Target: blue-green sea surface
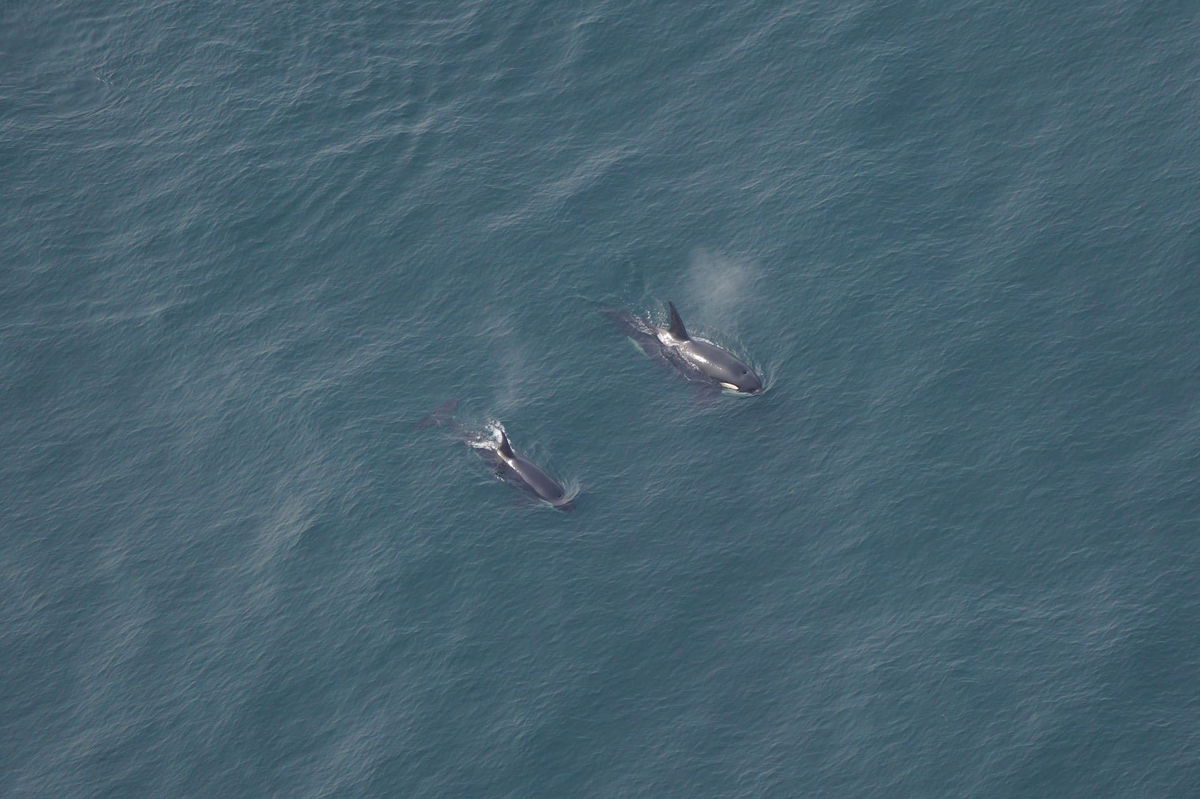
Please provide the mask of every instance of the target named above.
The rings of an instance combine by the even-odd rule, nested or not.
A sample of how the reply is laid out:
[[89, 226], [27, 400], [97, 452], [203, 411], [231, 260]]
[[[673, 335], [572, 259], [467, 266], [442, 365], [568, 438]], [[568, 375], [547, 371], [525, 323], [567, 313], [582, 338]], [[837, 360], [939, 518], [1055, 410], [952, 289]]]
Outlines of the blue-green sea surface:
[[[777, 2], [187, 2], [14, 0], [0, 7], [0, 796], [11, 797], [1148, 797], [1200, 796], [1200, 138], [1200, 9], [1189, 3]], [[762, 397], [704, 393], [638, 351], [600, 311], [611, 307], [663, 320], [670, 299], [693, 331], [744, 355], [768, 380]], [[415, 424], [453, 398], [468, 428], [503, 422], [515, 446], [579, 492], [573, 514], [535, 505], [497, 479], [449, 429]]]

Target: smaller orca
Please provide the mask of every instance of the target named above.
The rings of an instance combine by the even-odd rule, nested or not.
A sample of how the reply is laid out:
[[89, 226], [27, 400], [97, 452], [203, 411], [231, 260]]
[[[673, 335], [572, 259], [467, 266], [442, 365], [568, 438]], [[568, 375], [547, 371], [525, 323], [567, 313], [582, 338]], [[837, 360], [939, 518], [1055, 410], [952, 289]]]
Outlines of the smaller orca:
[[741, 394], [758, 394], [764, 389], [761, 379], [743, 362], [727, 350], [707, 340], [690, 336], [672, 301], [668, 303], [670, 318], [668, 327], [664, 328], [625, 313], [612, 311], [605, 311], [647, 354], [662, 358], [675, 367], [690, 379], [699, 379]]
[[517, 485], [536, 497], [561, 510], [570, 512], [574, 506], [574, 498], [569, 498], [563, 485], [549, 475], [540, 467], [524, 456], [514, 451], [503, 428], [498, 428], [499, 440], [495, 445], [493, 463], [502, 478]]
[[451, 427], [457, 433], [491, 465], [499, 478], [518, 487], [534, 498], [545, 502], [558, 509], [569, 512], [574, 508], [574, 497], [568, 494], [564, 486], [531, 460], [514, 451], [503, 427], [496, 423], [492, 427], [492, 437], [468, 431], [455, 421], [453, 416], [458, 406], [458, 400], [451, 400], [441, 406], [419, 423], [418, 427], [439, 426]]

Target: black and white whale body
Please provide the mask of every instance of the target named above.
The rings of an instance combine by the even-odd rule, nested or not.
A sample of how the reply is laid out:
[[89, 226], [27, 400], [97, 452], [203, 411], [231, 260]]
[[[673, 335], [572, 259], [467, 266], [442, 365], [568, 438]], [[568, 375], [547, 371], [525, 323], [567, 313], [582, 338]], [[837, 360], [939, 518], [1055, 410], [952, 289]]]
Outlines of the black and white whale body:
[[504, 430], [499, 429], [499, 440], [493, 449], [481, 449], [492, 462], [502, 478], [521, 487], [535, 497], [565, 511], [573, 510], [574, 500], [569, 498], [563, 485], [549, 475], [540, 467], [527, 458], [513, 450]]
[[503, 427], [497, 424], [492, 425], [492, 435], [483, 435], [466, 430], [454, 420], [453, 416], [458, 404], [458, 400], [453, 400], [439, 407], [436, 411], [420, 423], [421, 428], [433, 425], [452, 427], [463, 439], [472, 448], [492, 466], [497, 477], [518, 487], [534, 498], [545, 502], [561, 510], [569, 512], [574, 508], [574, 498], [570, 496], [564, 486], [534, 462], [514, 450]]
[[704, 381], [741, 394], [757, 394], [763, 390], [762, 382], [752, 369], [730, 352], [712, 342], [689, 335], [673, 303], [669, 302], [670, 323], [667, 328], [659, 327], [648, 321], [620, 311], [605, 311], [622, 329], [631, 338], [650, 356], [663, 358], [690, 379]]

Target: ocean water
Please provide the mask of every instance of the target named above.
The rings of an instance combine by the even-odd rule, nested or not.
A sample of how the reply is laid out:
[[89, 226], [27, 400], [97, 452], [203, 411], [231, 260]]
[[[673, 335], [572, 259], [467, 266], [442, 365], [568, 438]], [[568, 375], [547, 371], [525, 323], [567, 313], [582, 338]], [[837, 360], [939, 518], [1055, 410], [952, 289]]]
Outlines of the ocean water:
[[[1178, 2], [583, 2], [82, 3], [14, 0], [0, 8], [0, 795], [7, 797], [1191, 797], [1200, 795], [1200, 138], [1200, 6]], [[744, 354], [769, 380], [759, 398], [704, 395], [636, 351], [599, 311], [610, 306], [661, 318], [672, 299], [692, 330]], [[515, 444], [579, 491], [573, 514], [523, 502], [449, 432], [415, 424], [452, 397], [469, 427], [502, 421]]]

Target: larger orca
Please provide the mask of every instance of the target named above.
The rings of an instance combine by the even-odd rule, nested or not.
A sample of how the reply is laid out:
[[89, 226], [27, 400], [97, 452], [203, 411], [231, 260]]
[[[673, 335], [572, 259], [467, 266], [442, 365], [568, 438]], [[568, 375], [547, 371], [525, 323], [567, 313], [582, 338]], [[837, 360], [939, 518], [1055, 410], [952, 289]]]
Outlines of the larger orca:
[[463, 439], [472, 448], [491, 465], [497, 477], [521, 489], [533, 498], [543, 501], [556, 508], [568, 512], [574, 509], [574, 498], [563, 485], [530, 459], [514, 450], [503, 427], [497, 423], [492, 424], [488, 435], [468, 431], [456, 422], [453, 416], [458, 404], [458, 400], [452, 400], [439, 407], [435, 412], [421, 422], [419, 426], [424, 427], [435, 425], [452, 427]]
[[762, 380], [750, 367], [727, 350], [710, 341], [689, 335], [673, 303], [668, 301], [670, 320], [666, 328], [623, 312], [609, 310], [605, 311], [640, 348], [653, 357], [661, 357], [690, 379], [703, 381], [742, 394], [757, 394], [763, 390]]

